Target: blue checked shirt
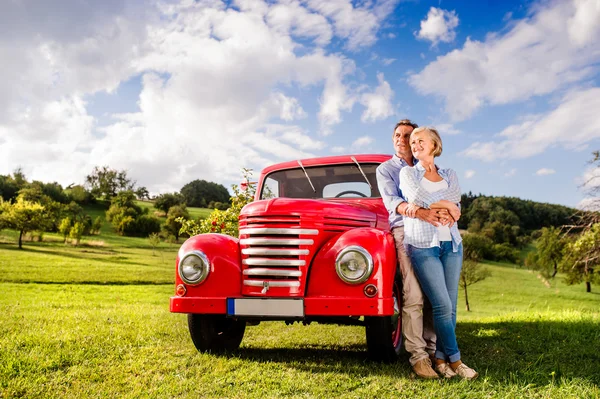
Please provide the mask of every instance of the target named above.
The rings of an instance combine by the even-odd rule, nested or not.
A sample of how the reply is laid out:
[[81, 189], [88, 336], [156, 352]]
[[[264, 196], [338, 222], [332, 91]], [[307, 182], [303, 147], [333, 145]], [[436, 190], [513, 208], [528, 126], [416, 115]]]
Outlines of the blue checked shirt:
[[384, 203], [389, 215], [388, 218], [390, 229], [404, 225], [403, 216], [396, 212], [398, 205], [406, 201], [400, 190], [400, 171], [403, 167], [408, 166], [406, 161], [394, 154], [393, 157], [377, 167], [376, 172], [378, 187]]
[[[438, 169], [438, 174], [448, 183], [448, 188], [431, 193], [424, 189], [420, 183], [424, 176], [425, 170], [419, 163], [413, 167], [405, 167], [400, 170], [400, 188], [406, 199], [409, 203], [414, 203], [419, 206], [425, 208], [430, 208], [430, 205], [443, 199], [459, 204], [461, 199], [461, 194], [457, 176], [455, 172], [451, 169]], [[404, 220], [404, 245], [412, 245], [419, 248], [428, 248], [440, 245], [437, 228], [431, 224], [416, 218], [410, 218], [406, 217]], [[453, 251], [457, 252], [462, 239], [458, 230], [457, 223], [454, 223], [450, 230], [453, 246]]]

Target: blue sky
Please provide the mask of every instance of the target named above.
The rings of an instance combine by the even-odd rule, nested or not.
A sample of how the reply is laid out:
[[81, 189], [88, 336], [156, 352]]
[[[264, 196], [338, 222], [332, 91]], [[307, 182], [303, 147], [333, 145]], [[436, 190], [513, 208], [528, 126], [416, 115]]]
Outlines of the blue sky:
[[592, 151], [600, 149], [600, 2], [595, 0], [527, 1], [435, 1], [263, 0], [97, 1], [66, 0], [53, 4], [40, 0], [0, 3], [0, 174], [8, 174], [20, 166], [29, 179], [81, 184], [96, 164], [125, 170], [154, 194], [176, 191], [193, 179], [207, 179], [229, 186], [239, 180], [243, 166], [257, 171], [272, 163], [316, 156], [392, 151], [391, 131], [396, 121], [407, 117], [420, 124], [438, 127], [445, 145], [438, 164], [456, 169], [464, 192], [503, 195], [573, 206], [584, 206], [586, 195], [580, 184], [599, 173], [588, 166]]

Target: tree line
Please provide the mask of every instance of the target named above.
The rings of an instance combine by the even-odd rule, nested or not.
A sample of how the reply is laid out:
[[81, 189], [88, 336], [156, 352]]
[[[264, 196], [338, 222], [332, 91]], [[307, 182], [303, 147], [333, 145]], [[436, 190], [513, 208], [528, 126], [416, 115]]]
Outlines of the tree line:
[[[149, 209], [138, 205], [135, 200], [149, 199], [149, 191], [130, 178], [125, 170], [118, 170], [105, 166], [96, 168], [87, 176], [83, 185], [70, 185], [64, 189], [59, 183], [46, 183], [38, 181], [28, 181], [20, 168], [16, 169], [12, 175], [0, 175], [0, 229], [10, 228], [18, 231], [18, 244], [21, 249], [23, 237], [29, 233], [36, 233], [39, 240], [45, 232], [57, 232], [63, 235], [66, 243], [69, 238], [76, 246], [83, 235], [98, 234], [105, 219], [98, 216], [94, 221], [90, 216], [85, 214], [83, 207], [92, 204], [107, 208], [105, 217], [119, 235], [147, 237], [151, 234], [159, 233], [166, 239], [172, 237], [177, 241], [180, 236], [181, 222], [176, 220], [181, 218], [186, 220], [190, 218], [187, 206], [211, 207], [215, 209], [228, 209], [230, 200], [229, 193], [224, 186], [203, 180], [195, 180], [183, 186], [180, 192], [162, 194], [153, 198], [154, 202], [155, 214], [150, 214]], [[164, 224], [158, 216], [166, 216]]]

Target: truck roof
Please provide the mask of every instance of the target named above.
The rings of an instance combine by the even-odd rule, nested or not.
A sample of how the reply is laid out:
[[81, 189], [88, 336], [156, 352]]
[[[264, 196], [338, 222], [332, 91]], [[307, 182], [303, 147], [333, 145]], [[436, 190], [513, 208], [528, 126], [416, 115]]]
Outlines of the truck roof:
[[[301, 159], [300, 161], [304, 167], [325, 165], [334, 164], [353, 163], [351, 157], [353, 157], [360, 163], [381, 163], [386, 161], [392, 157], [391, 155], [381, 154], [351, 154], [347, 155], [330, 156]], [[293, 160], [272, 165], [263, 169], [261, 173], [263, 175], [267, 174], [273, 171], [286, 169], [297, 168], [299, 167], [298, 160]]]

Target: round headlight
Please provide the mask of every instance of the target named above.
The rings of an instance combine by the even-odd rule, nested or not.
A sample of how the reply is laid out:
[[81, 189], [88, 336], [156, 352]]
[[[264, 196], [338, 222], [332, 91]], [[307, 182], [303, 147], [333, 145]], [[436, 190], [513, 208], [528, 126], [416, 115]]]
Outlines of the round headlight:
[[357, 246], [349, 246], [339, 253], [336, 260], [336, 271], [339, 277], [346, 283], [355, 284], [361, 283], [367, 280], [370, 276], [373, 270], [373, 262], [372, 257], [368, 251], [361, 247]]
[[204, 281], [208, 276], [210, 269], [210, 264], [206, 256], [203, 252], [195, 250], [182, 257], [179, 263], [178, 270], [180, 278], [187, 284], [198, 284]]

